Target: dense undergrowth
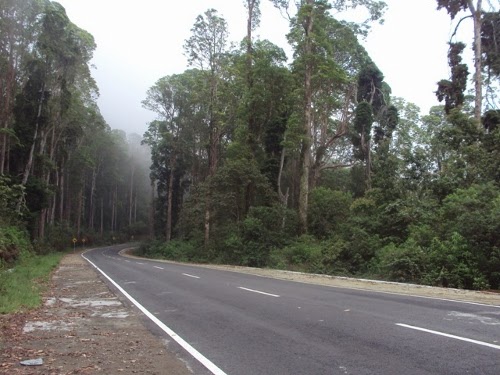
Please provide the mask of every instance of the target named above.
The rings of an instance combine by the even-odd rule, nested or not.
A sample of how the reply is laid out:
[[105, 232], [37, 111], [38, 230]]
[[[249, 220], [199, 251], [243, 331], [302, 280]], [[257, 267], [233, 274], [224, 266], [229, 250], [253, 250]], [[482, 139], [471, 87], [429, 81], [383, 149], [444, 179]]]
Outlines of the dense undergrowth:
[[261, 207], [250, 211], [249, 216], [238, 226], [230, 225], [218, 229], [218, 235], [208, 248], [204, 247], [202, 239], [174, 240], [167, 243], [161, 240], [144, 243], [137, 252], [144, 256], [189, 262], [205, 262], [282, 269], [332, 275], [353, 276], [447, 287], [471, 289], [499, 289], [500, 282], [500, 189], [493, 184], [471, 186], [466, 189], [458, 189], [440, 202], [431, 198], [416, 200], [398, 199], [385, 203], [382, 191], [374, 189], [361, 198], [354, 199], [350, 194], [321, 187], [311, 194], [311, 213], [310, 234], [297, 237], [293, 217], [288, 217], [288, 225], [282, 226], [279, 208]]

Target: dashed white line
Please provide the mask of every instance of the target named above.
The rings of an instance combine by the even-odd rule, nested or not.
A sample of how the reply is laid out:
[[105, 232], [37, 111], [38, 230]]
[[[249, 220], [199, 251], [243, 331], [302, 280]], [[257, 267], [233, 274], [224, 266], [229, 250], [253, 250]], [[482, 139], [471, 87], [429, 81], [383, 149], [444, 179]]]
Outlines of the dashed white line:
[[137, 263], [135, 264], [144, 265], [144, 263], [139, 262], [135, 262]]
[[500, 345], [496, 345], [489, 343], [458, 336], [453, 335], [437, 331], [435, 331], [419, 327], [404, 324], [400, 323], [396, 323], [396, 325], [406, 328], [407, 328], [424, 332], [442, 336], [467, 342], [488, 347], [495, 349], [500, 350]]
[[185, 273], [182, 273], [182, 275], [193, 278], [198, 279], [200, 279], [200, 277], [193, 275]]
[[153, 267], [158, 269], [163, 270], [164, 268], [157, 266], [153, 266]]
[[240, 289], [248, 291], [265, 295], [275, 297], [280, 297], [280, 295], [279, 295], [268, 293], [261, 291], [251, 289], [243, 287], [237, 287]]

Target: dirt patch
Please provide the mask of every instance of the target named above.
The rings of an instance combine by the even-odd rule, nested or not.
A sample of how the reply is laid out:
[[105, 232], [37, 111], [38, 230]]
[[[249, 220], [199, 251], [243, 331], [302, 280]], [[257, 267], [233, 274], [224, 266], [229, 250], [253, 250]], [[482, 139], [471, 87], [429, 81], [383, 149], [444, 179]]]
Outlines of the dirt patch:
[[[44, 305], [37, 310], [21, 314], [0, 316], [0, 374], [7, 374], [165, 374], [180, 375], [191, 374], [185, 363], [172, 352], [168, 350], [167, 343], [154, 335], [145, 327], [142, 315], [135, 307], [124, 304], [108, 287], [97, 274], [79, 254], [71, 254], [64, 257], [53, 275], [50, 290], [44, 297]], [[37, 366], [23, 366], [19, 362], [33, 359], [41, 359], [44, 364]]]
[[[375, 291], [379, 292], [419, 296], [423, 297], [445, 299], [500, 306], [500, 291], [476, 291], [448, 288], [433, 287], [421, 285], [410, 284], [340, 277], [270, 269], [264, 269], [248, 267], [220, 265], [215, 265], [195, 264], [196, 266], [250, 274], [279, 279], [312, 284], [334, 287], [350, 289]], [[132, 254], [133, 249], [126, 249], [121, 251], [121, 254], [130, 257], [137, 257]], [[157, 260], [161, 262], [169, 263], [171, 261]]]

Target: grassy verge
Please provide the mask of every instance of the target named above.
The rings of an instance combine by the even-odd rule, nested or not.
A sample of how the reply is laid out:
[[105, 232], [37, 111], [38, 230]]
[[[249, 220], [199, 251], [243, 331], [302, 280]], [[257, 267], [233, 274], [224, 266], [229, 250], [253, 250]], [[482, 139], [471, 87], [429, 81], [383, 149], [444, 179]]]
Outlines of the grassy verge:
[[64, 253], [52, 253], [45, 255], [30, 255], [22, 258], [15, 268], [8, 270], [4, 270], [0, 269], [0, 314], [12, 313], [26, 309], [30, 309], [38, 307], [41, 302], [41, 295], [47, 286], [51, 272], [59, 263]]

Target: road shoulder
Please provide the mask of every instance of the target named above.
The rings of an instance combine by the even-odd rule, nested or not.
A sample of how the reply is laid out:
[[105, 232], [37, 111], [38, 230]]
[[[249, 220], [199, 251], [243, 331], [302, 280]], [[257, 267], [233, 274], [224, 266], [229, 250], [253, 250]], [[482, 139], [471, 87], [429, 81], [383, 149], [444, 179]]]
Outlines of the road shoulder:
[[[93, 268], [78, 254], [68, 254], [63, 259], [52, 277], [50, 290], [45, 294], [43, 307], [27, 313], [0, 316], [0, 373], [17, 374], [71, 374], [75, 373], [134, 374], [140, 373], [182, 375], [191, 373], [185, 363], [168, 349], [169, 342], [152, 334], [145, 325], [140, 312], [117, 297], [101, 279]], [[44, 363], [39, 366], [23, 366], [19, 362], [31, 359], [41, 359]]]

